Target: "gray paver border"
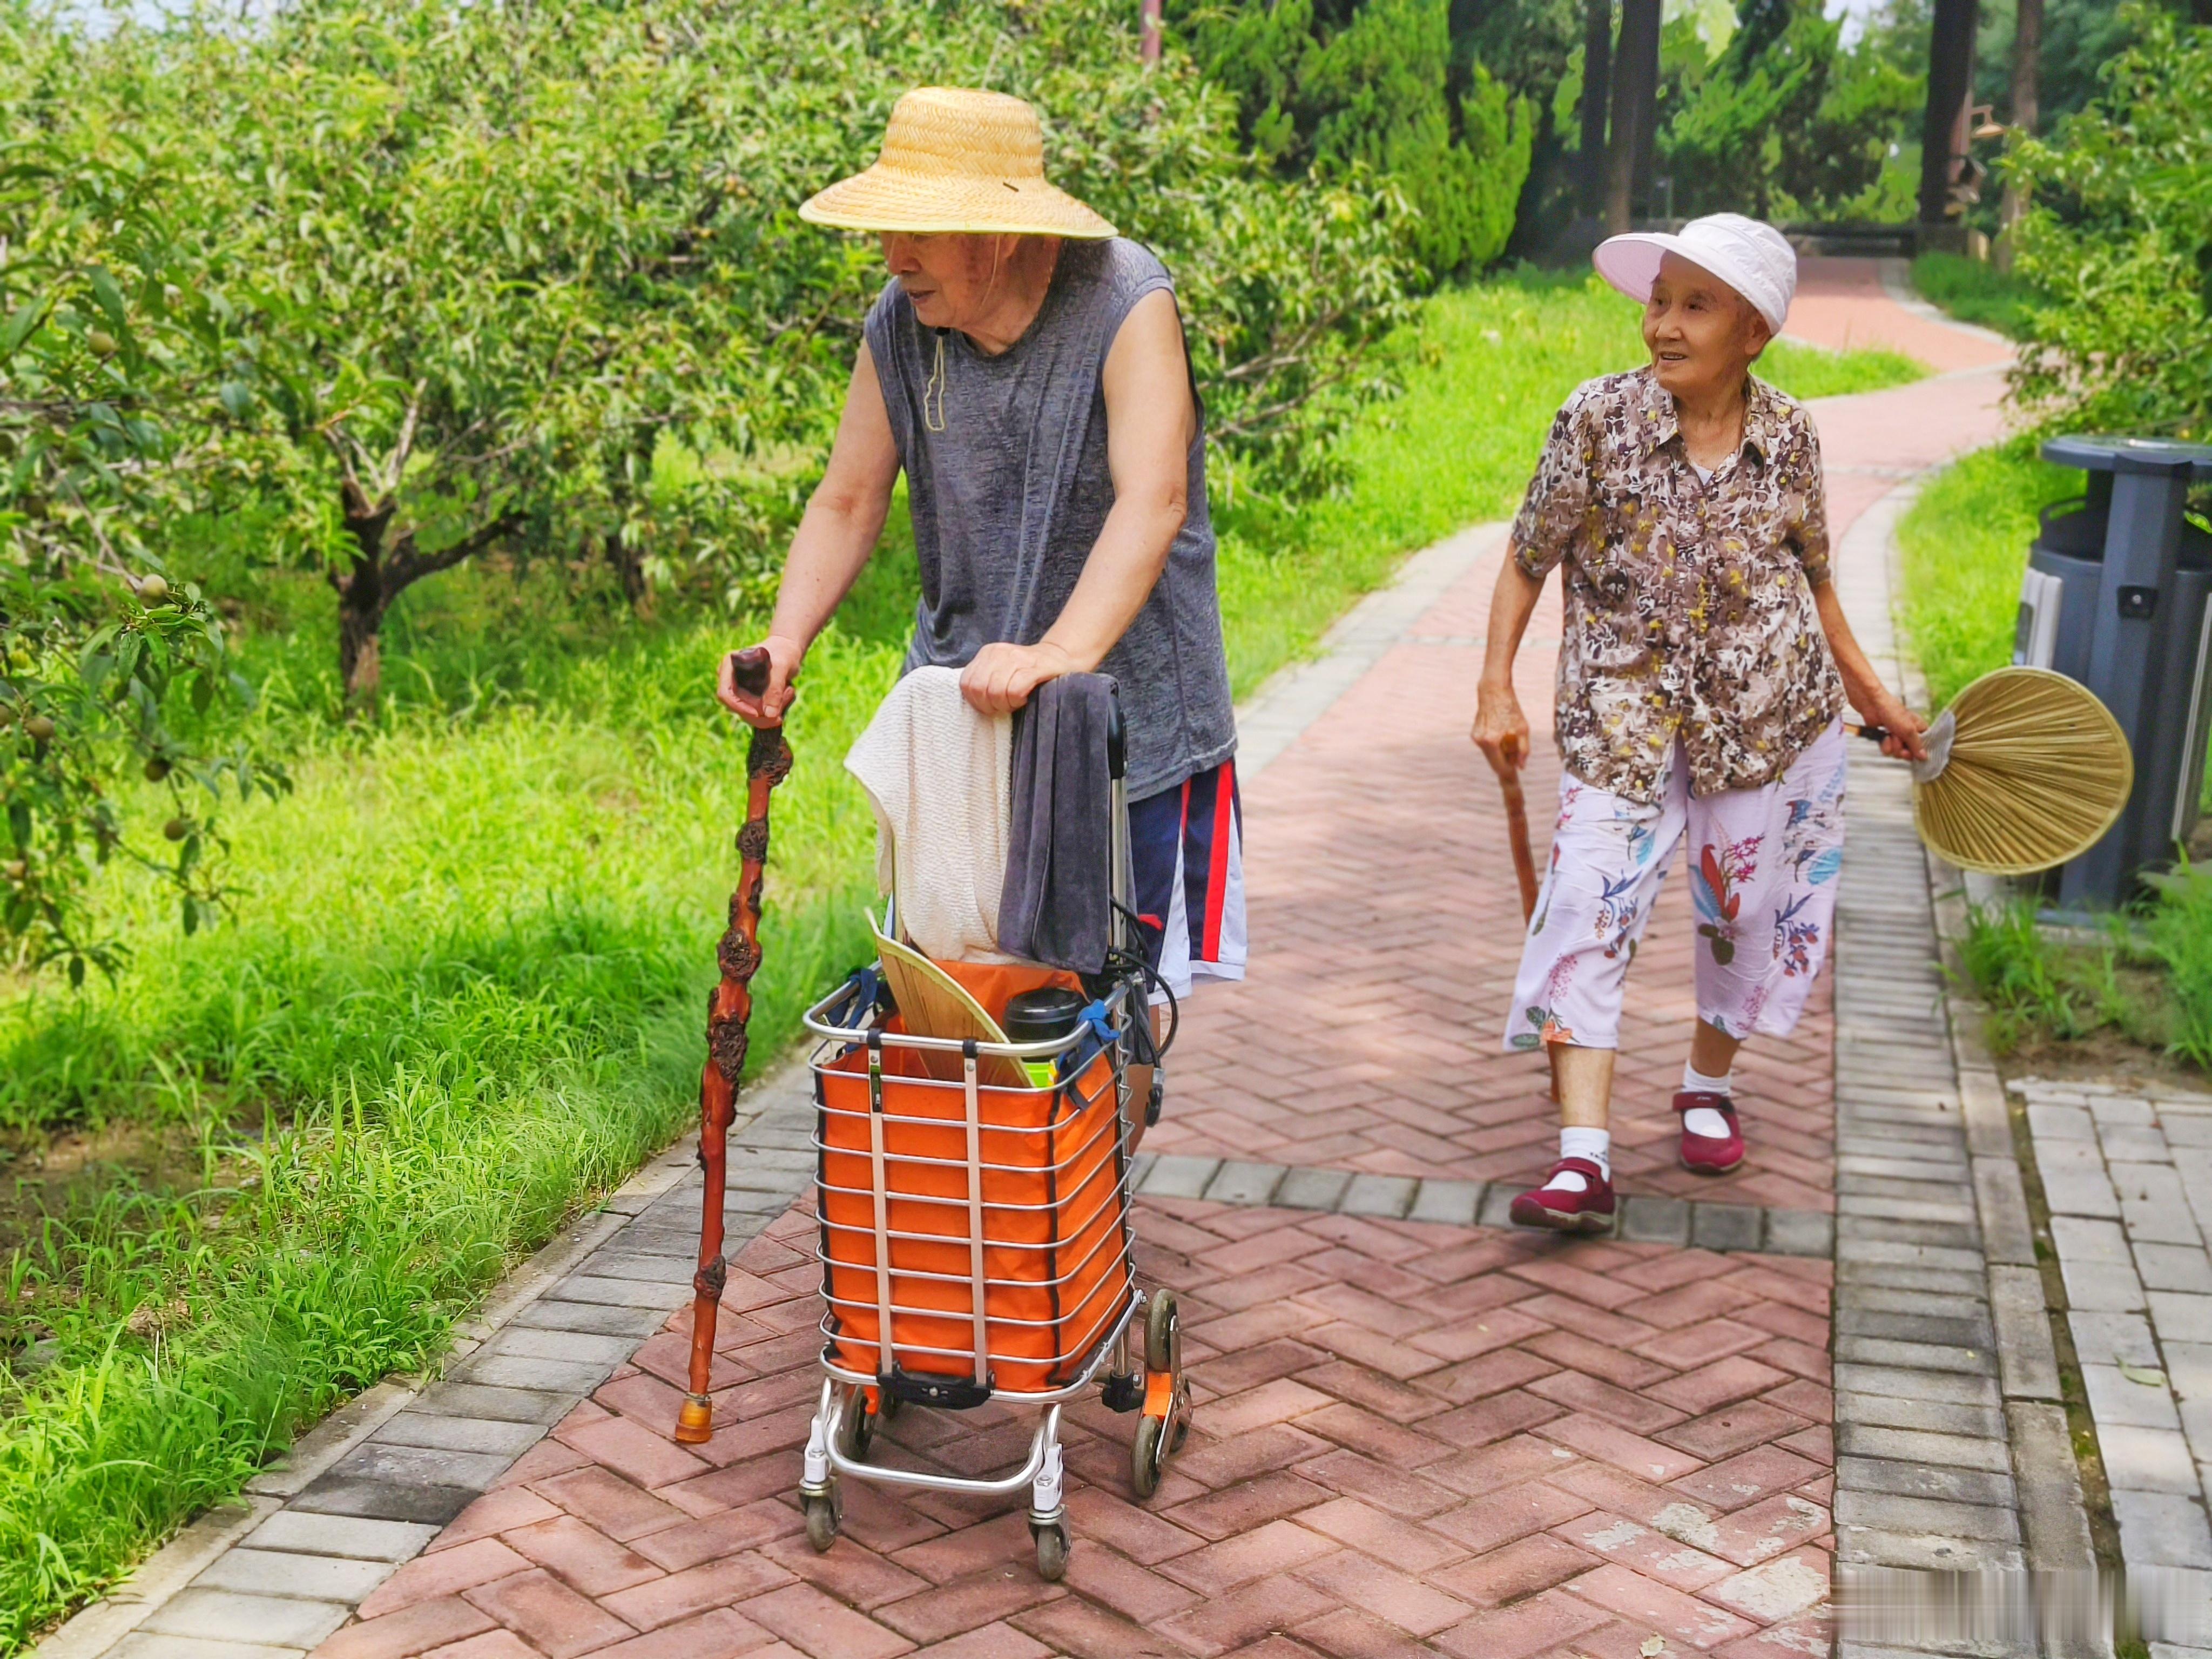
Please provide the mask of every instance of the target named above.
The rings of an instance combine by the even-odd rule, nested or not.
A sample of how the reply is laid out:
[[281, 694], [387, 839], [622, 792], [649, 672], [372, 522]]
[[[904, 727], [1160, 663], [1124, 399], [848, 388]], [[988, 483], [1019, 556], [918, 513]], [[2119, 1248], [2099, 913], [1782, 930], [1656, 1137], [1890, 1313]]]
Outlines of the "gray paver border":
[[[1233, 1206], [1288, 1209], [1427, 1223], [1462, 1228], [1504, 1226], [1503, 1209], [1525, 1183], [1428, 1177], [1391, 1176], [1314, 1167], [1255, 1163], [1197, 1156], [1140, 1152], [1132, 1164], [1135, 1192], [1147, 1198], [1201, 1201]], [[1825, 1257], [1833, 1254], [1836, 1219], [1826, 1212], [1778, 1208], [1642, 1194], [1625, 1195], [1610, 1236], [1632, 1242], [1697, 1246], [1711, 1250]]]
[[[2086, 1626], [1993, 1641], [1990, 1624], [2038, 1600], [2017, 1570], [2063, 1574], [2084, 1585], [2094, 1564], [2080, 1480], [2062, 1407], [2052, 1328], [2002, 1087], [1982, 1039], [1977, 1011], [1956, 994], [1957, 940], [1966, 921], [1960, 874], [1922, 848], [1910, 825], [1910, 786], [1895, 767], [1856, 765], [1836, 944], [1838, 1205], [1864, 1217], [1895, 1214], [1882, 1240], [1847, 1222], [1838, 1249], [1835, 1322], [1838, 1360], [1884, 1357], [1915, 1368], [1839, 1364], [1836, 1400], [1838, 1579], [1841, 1591], [1896, 1592], [1898, 1570], [2000, 1570], [1985, 1618], [1927, 1639], [1942, 1651], [2110, 1652], [2109, 1636]], [[1908, 481], [1870, 507], [1848, 533], [1836, 564], [1855, 630], [1878, 666], [1899, 677], [1910, 702], [1926, 706], [1917, 665], [1895, 646], [1896, 524], [1919, 487]], [[1898, 1200], [1908, 1184], [1869, 1175], [1870, 1164], [1904, 1177], [1910, 1164], [1885, 1165], [1881, 1142], [1904, 1140], [1916, 1147], [1923, 1198]], [[1870, 1659], [1883, 1651], [1845, 1627], [1838, 1648], [1846, 1659]], [[1899, 932], [1916, 933], [1933, 947], [1919, 963], [1893, 945]], [[1892, 1334], [1872, 1351], [1859, 1333]]]

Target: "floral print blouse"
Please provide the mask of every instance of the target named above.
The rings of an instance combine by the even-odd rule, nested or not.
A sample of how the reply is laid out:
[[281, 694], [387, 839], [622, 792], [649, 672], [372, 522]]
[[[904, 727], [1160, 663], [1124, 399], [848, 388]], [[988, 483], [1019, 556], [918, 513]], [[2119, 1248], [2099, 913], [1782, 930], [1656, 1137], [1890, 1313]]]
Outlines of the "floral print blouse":
[[1559, 664], [1554, 732], [1567, 771], [1586, 782], [1639, 803], [1654, 801], [1672, 743], [1682, 739], [1694, 795], [1759, 787], [1777, 778], [1842, 711], [1843, 688], [1819, 621], [1811, 589], [1828, 579], [1829, 543], [1819, 441], [1802, 405], [1753, 377], [1748, 382], [1742, 446], [1705, 478], [1688, 460], [1672, 398], [1649, 368], [1595, 379], [1577, 389], [1559, 412], [1510, 534], [1516, 560], [1533, 578], [1565, 562], [1565, 629]]

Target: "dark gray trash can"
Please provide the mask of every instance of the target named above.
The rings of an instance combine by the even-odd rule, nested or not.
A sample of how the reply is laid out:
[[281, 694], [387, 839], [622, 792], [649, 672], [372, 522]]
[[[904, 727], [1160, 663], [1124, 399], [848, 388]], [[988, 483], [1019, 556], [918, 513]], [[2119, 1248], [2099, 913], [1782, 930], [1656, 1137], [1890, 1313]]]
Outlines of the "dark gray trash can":
[[2083, 436], [2056, 439], [2042, 447], [2045, 459], [2087, 471], [2087, 495], [2046, 509], [2024, 582], [2014, 661], [2055, 670], [2082, 683], [2109, 708], [2133, 747], [2136, 779], [2128, 805], [2107, 836], [2061, 871], [2057, 902], [2065, 910], [2110, 908], [2125, 897], [2136, 870], [2169, 860], [2197, 826], [2212, 707], [2212, 537], [2183, 516], [2191, 487], [2212, 482], [2212, 447], [2155, 440]]

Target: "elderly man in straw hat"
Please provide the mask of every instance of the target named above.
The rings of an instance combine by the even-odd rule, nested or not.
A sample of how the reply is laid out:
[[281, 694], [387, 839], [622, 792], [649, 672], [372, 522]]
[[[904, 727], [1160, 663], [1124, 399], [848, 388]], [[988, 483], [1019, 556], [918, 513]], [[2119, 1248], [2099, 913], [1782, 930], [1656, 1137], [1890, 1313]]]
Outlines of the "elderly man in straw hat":
[[960, 666], [966, 698], [985, 714], [1010, 713], [1054, 677], [1099, 670], [1117, 678], [1126, 714], [1134, 893], [1158, 969], [1180, 996], [1195, 976], [1242, 977], [1244, 919], [1233, 714], [1220, 626], [1201, 422], [1170, 277], [1156, 257], [1043, 177], [1040, 124], [1027, 102], [989, 92], [923, 88], [899, 100], [875, 165], [819, 192], [799, 210], [813, 223], [879, 234], [891, 279], [871, 309], [830, 460], [791, 547], [768, 638], [772, 680], [758, 700], [735, 687], [724, 664], [721, 701], [755, 726], [781, 719], [806, 653], [877, 546], [899, 471], [905, 471], [922, 592], [907, 665]]
[[1738, 1047], [1753, 1034], [1785, 1036], [1795, 1025], [1828, 945], [1843, 835], [1844, 701], [1891, 732], [1885, 751], [1919, 757], [1921, 723], [1887, 690], [1854, 639], [1832, 581], [1819, 443], [1806, 409], [1748, 372], [1785, 319], [1796, 283], [1796, 254], [1777, 230], [1736, 215], [1694, 220], [1678, 235], [1617, 235], [1599, 246], [1594, 262], [1607, 282], [1641, 303], [1649, 367], [1587, 382], [1563, 406], [1515, 525], [1492, 602], [1473, 738], [1496, 768], [1525, 765], [1529, 727], [1512, 687], [1512, 661], [1548, 571], [1563, 566], [1566, 606], [1554, 721], [1564, 769], [1550, 866], [1528, 927], [1510, 1013], [1507, 1047], [1549, 1050], [1562, 1114], [1561, 1156], [1547, 1181], [1510, 1206], [1516, 1224], [1567, 1231], [1601, 1231], [1613, 1222], [1608, 1113], [1626, 972], [1677, 844], [1687, 836], [1697, 924], [1693, 949], [1698, 1018], [1680, 1092], [1680, 1161], [1694, 1172], [1724, 1174], [1746, 1157], [1731, 1073]]

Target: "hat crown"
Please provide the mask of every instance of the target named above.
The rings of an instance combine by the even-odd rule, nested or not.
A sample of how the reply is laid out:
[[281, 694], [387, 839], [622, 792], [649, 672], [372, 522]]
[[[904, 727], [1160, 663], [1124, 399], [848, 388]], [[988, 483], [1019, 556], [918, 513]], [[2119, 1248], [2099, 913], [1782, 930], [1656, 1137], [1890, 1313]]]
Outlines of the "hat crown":
[[899, 172], [920, 175], [1042, 183], [1044, 178], [1042, 129], [1035, 109], [1024, 100], [1006, 94], [976, 89], [921, 88], [901, 96], [890, 118], [878, 166]]

